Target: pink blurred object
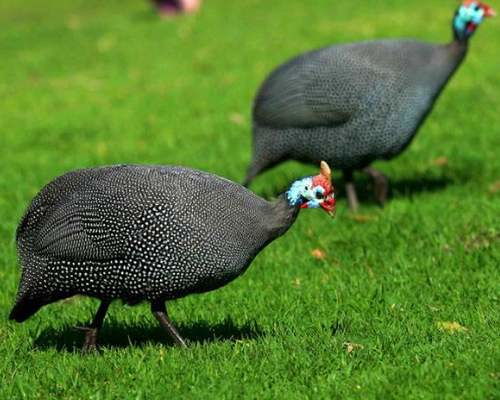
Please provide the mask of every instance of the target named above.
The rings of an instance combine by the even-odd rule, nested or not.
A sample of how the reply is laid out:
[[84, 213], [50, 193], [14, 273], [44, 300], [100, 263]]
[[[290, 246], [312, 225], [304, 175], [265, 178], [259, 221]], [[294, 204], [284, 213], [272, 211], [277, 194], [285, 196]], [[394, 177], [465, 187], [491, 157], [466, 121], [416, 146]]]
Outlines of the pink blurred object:
[[161, 16], [168, 17], [184, 13], [195, 13], [199, 8], [202, 0], [152, 0]]
[[181, 0], [180, 2], [182, 7], [185, 12], [190, 13], [196, 12], [199, 8], [201, 3], [201, 0]]

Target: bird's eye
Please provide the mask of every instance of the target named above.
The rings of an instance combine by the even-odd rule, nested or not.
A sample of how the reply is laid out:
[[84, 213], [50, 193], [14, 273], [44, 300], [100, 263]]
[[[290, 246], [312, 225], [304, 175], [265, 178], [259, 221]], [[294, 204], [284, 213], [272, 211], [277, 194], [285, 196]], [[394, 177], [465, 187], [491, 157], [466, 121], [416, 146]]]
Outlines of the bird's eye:
[[324, 196], [322, 192], [318, 191], [316, 193], [316, 199], [322, 199]]

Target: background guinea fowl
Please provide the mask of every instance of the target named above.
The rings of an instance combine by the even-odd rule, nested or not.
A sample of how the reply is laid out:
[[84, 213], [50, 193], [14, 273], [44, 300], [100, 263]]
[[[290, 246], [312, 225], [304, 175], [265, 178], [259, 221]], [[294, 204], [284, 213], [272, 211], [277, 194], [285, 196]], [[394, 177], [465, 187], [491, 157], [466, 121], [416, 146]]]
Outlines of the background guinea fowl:
[[294, 221], [300, 208], [322, 208], [329, 212], [334, 212], [335, 202], [328, 164], [322, 162], [320, 175], [301, 179], [293, 183], [289, 190], [273, 202], [264, 201], [242, 186], [211, 174], [181, 167], [124, 165], [81, 170], [65, 174], [47, 185], [32, 201], [17, 230], [17, 246], [23, 270], [16, 303], [9, 317], [22, 323], [44, 305], [77, 294], [101, 298], [101, 304], [90, 327], [86, 328], [85, 349], [95, 347], [97, 334], [112, 299], [121, 299], [130, 304], [146, 300], [151, 302], [151, 309], [160, 323], [179, 345], [185, 344], [166, 315], [165, 301], [194, 293], [209, 291], [223, 286], [243, 273], [257, 254], [269, 243], [287, 231]]
[[388, 181], [383, 174], [369, 166], [375, 159], [390, 159], [402, 152], [410, 142], [432, 107], [437, 97], [465, 56], [470, 38], [484, 18], [496, 14], [487, 4], [469, 0], [464, 2], [453, 18], [454, 39], [450, 44], [442, 45], [406, 40], [383, 40], [333, 46], [303, 54], [280, 66], [265, 80], [256, 97], [253, 110], [253, 157], [244, 183], [246, 187], [261, 172], [287, 159], [315, 163], [323, 159], [336, 168], [343, 170], [350, 208], [356, 210], [358, 203], [351, 172], [362, 169], [373, 178], [376, 198], [381, 204], [387, 199]]

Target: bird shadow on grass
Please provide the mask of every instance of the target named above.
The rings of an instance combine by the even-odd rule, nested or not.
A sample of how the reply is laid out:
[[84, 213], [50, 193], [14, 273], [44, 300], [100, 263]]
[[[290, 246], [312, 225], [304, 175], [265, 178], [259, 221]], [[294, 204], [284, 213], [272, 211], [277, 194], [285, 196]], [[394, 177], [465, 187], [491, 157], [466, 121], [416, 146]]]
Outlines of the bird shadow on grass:
[[[455, 180], [446, 176], [434, 177], [425, 175], [412, 178], [394, 179], [392, 181], [389, 175], [389, 189], [388, 202], [392, 199], [406, 197], [413, 197], [421, 194], [438, 192], [444, 190], [449, 186], [455, 184]], [[356, 187], [359, 200], [363, 203], [377, 203], [374, 194], [374, 190], [372, 181], [366, 177], [359, 177], [355, 182]], [[346, 194], [344, 188], [344, 181], [340, 179], [340, 183], [336, 186], [341, 188], [339, 197], [345, 198]]]
[[[409, 197], [416, 196], [423, 193], [429, 193], [441, 191], [452, 185], [456, 184], [458, 179], [445, 175], [439, 177], [426, 175], [416, 175], [412, 178], [392, 179], [389, 175], [389, 196], [388, 201], [392, 198]], [[373, 183], [368, 177], [358, 174], [355, 178], [355, 182], [356, 192], [361, 203], [369, 203], [376, 204], [373, 189]], [[289, 186], [283, 186], [276, 184], [261, 193], [264, 198], [271, 199], [276, 197], [287, 190]], [[336, 198], [346, 198], [345, 187], [345, 181], [340, 177], [335, 180]], [[462, 177], [461, 182], [467, 181], [468, 177]]]
[[[253, 321], [238, 326], [230, 318], [219, 323], [211, 324], [205, 321], [199, 321], [188, 324], [179, 324], [177, 327], [180, 334], [189, 344], [205, 344], [215, 342], [234, 342], [244, 340], [254, 340], [264, 336], [263, 330]], [[131, 347], [142, 347], [147, 345], [160, 343], [170, 347], [174, 345], [167, 333], [153, 323], [149, 326], [133, 326], [121, 323], [113, 323], [104, 326], [99, 334], [98, 343], [101, 348], [115, 349]], [[34, 347], [41, 350], [52, 349], [69, 352], [80, 352], [84, 341], [84, 333], [73, 326], [67, 326], [60, 329], [50, 328], [43, 330], [34, 342]]]

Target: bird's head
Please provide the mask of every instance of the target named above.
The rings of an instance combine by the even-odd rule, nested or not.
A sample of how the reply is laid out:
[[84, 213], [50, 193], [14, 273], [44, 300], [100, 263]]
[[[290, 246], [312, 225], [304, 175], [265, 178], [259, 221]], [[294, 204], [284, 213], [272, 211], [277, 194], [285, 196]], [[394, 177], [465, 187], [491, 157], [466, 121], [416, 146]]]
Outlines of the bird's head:
[[294, 182], [286, 192], [286, 198], [290, 206], [297, 206], [301, 208], [322, 208], [333, 216], [335, 213], [335, 207], [336, 203], [333, 185], [331, 181], [331, 171], [327, 163], [322, 160], [320, 167], [320, 173], [317, 175], [303, 178]]
[[456, 12], [453, 21], [453, 28], [456, 40], [466, 40], [470, 38], [485, 18], [496, 16], [496, 13], [493, 8], [482, 2], [477, 0], [464, 0], [462, 4]]

